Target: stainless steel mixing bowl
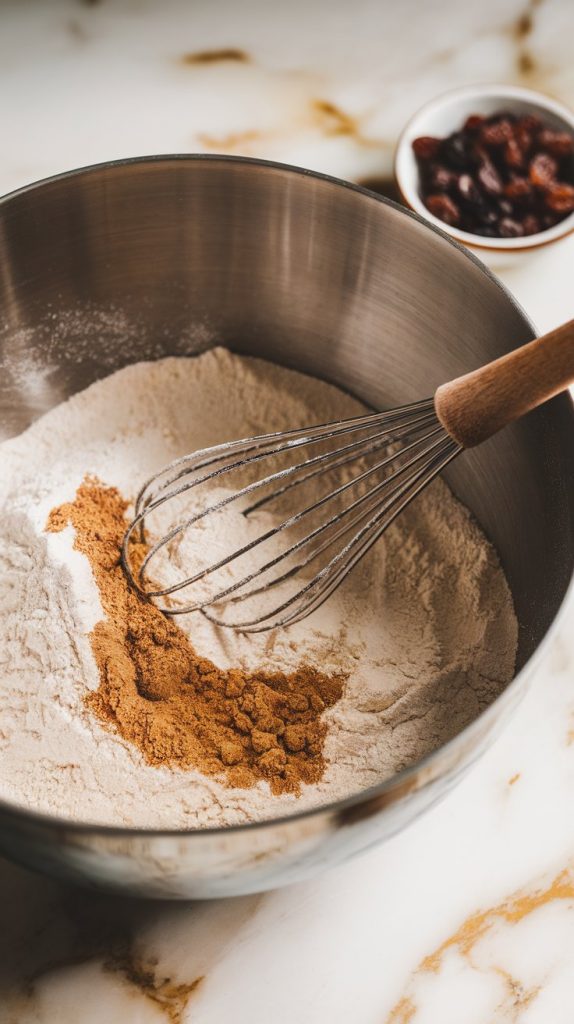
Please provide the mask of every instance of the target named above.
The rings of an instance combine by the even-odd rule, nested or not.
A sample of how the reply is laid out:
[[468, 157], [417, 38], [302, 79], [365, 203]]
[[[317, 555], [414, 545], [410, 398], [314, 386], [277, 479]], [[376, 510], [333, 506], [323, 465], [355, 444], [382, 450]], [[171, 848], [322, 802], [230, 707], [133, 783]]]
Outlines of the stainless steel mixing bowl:
[[[196, 352], [218, 343], [334, 381], [377, 409], [426, 397], [439, 384], [534, 337], [531, 324], [506, 291], [474, 258], [415, 216], [353, 185], [288, 167], [235, 158], [183, 156], [154, 158], [108, 164], [60, 176], [21, 190], [0, 202], [0, 421], [4, 436], [20, 431], [37, 416], [96, 379], [136, 360]], [[92, 885], [155, 897], [207, 897], [261, 890], [302, 878], [344, 859], [393, 834], [442, 797], [485, 749], [522, 694], [527, 676], [565, 596], [573, 568], [574, 418], [571, 400], [564, 395], [455, 464], [447, 479], [497, 546], [512, 589], [521, 628], [517, 677], [493, 705], [460, 735], [413, 768], [346, 801], [268, 823], [214, 830], [174, 832], [78, 825], [0, 803], [0, 850], [27, 865]]]

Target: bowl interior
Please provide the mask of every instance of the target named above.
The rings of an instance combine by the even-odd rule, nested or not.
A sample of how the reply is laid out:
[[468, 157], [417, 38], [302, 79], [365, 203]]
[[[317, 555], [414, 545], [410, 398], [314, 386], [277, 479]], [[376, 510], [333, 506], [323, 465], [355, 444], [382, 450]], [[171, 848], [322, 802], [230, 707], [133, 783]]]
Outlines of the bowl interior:
[[574, 115], [557, 103], [528, 90], [508, 87], [474, 87], [455, 91], [433, 100], [418, 111], [405, 128], [397, 147], [395, 170], [400, 189], [408, 203], [415, 211], [465, 244], [475, 245], [489, 249], [528, 249], [564, 236], [574, 228], [574, 213], [553, 227], [542, 232], [521, 238], [485, 238], [449, 226], [432, 215], [423, 202], [419, 193], [419, 170], [412, 148], [413, 140], [422, 135], [445, 137], [461, 128], [466, 118], [473, 113], [489, 116], [502, 110], [518, 115], [537, 114], [552, 130], [574, 132]]
[[[171, 355], [192, 354], [216, 344], [275, 361], [334, 382], [377, 409], [428, 397], [440, 383], [475, 367], [534, 336], [528, 320], [499, 284], [470, 256], [411, 215], [352, 186], [297, 170], [240, 159], [173, 157], [105, 165], [53, 179], [10, 196], [0, 204], [0, 303], [4, 324], [0, 338], [0, 426], [4, 437], [19, 431], [54, 404], [129, 362]], [[560, 605], [572, 573], [574, 484], [571, 402], [564, 395], [455, 463], [447, 476], [454, 490], [471, 508], [500, 553], [512, 589], [520, 625], [519, 667], [534, 652]]]

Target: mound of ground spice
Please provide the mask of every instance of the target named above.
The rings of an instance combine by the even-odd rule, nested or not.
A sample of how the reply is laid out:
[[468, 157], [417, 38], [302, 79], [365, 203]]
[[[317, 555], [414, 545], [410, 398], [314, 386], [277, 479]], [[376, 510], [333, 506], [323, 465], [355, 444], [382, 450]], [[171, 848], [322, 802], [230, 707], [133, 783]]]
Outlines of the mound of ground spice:
[[[45, 530], [58, 533], [71, 523], [75, 531], [74, 547], [89, 559], [105, 616], [89, 635], [100, 678], [99, 688], [85, 696], [86, 704], [102, 721], [138, 747], [149, 765], [196, 769], [207, 775], [217, 775], [230, 786], [246, 788], [265, 778], [274, 794], [300, 791], [301, 785], [319, 782], [325, 769], [323, 749], [327, 726], [321, 719], [323, 711], [337, 702], [342, 695], [344, 676], [328, 676], [305, 664], [289, 674], [261, 670], [251, 673], [236, 669], [222, 670], [206, 658], [200, 657], [181, 628], [131, 588], [121, 566], [120, 557], [128, 504], [117, 490], [89, 477], [78, 489], [74, 500], [51, 510]], [[134, 553], [134, 561], [144, 558], [147, 546], [141, 542]]]

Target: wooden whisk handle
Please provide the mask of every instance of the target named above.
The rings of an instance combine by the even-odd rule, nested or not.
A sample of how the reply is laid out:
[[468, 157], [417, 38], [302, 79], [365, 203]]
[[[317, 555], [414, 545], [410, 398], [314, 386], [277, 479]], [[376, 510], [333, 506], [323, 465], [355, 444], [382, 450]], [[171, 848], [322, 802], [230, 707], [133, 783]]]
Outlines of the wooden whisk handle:
[[480, 444], [505, 426], [551, 398], [574, 383], [574, 319], [552, 331], [484, 366], [439, 387], [435, 394], [435, 407], [438, 418], [451, 437], [467, 449]]

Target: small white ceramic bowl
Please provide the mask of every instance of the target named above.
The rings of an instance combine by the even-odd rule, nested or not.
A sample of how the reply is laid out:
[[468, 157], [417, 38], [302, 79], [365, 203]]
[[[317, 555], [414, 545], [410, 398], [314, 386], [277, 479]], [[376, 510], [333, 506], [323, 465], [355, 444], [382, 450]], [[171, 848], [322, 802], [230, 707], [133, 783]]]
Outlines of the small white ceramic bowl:
[[455, 89], [439, 96], [423, 106], [408, 122], [398, 141], [395, 157], [395, 175], [398, 187], [406, 204], [423, 217], [475, 252], [489, 266], [498, 267], [523, 260], [526, 255], [563, 238], [574, 230], [574, 212], [553, 227], [533, 235], [516, 238], [487, 238], [457, 229], [436, 218], [426, 207], [419, 194], [419, 169], [412, 148], [412, 141], [419, 136], [433, 136], [442, 138], [462, 128], [467, 117], [473, 113], [489, 116], [502, 110], [521, 115], [533, 113], [540, 116], [546, 125], [554, 130], [574, 132], [574, 113], [559, 103], [540, 93], [518, 87], [499, 85], [480, 85]]

